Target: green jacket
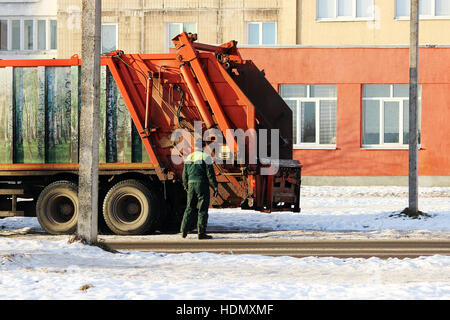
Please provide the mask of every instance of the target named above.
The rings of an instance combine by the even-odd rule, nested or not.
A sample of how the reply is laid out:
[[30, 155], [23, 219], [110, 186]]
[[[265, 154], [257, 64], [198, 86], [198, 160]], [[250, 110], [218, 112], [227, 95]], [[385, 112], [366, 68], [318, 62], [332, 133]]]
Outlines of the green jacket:
[[184, 189], [185, 187], [186, 191], [189, 183], [200, 182], [209, 183], [209, 185], [215, 189], [217, 186], [217, 182], [211, 159], [209, 155], [203, 152], [199, 151], [195, 151], [188, 156], [185, 161], [182, 177]]

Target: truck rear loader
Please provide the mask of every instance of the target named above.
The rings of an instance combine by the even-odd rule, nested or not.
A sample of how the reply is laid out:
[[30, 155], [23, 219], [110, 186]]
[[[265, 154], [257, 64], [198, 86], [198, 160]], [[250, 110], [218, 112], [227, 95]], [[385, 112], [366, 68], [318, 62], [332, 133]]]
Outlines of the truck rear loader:
[[[122, 235], [144, 234], [156, 230], [178, 229], [186, 203], [186, 195], [181, 182], [183, 163], [173, 162], [173, 156], [180, 153], [179, 142], [186, 138], [173, 139], [175, 131], [181, 129], [194, 136], [196, 123], [200, 123], [201, 133], [213, 129], [227, 137], [228, 132], [251, 133], [239, 142], [237, 136], [232, 137], [216, 156], [227, 161], [213, 163], [219, 185], [217, 197], [211, 196], [211, 206], [219, 208], [240, 208], [267, 212], [276, 211], [300, 211], [301, 163], [292, 159], [292, 112], [258, 68], [249, 60], [242, 60], [235, 40], [219, 46], [198, 43], [196, 34], [181, 33], [172, 40], [175, 46], [173, 52], [162, 54], [127, 54], [117, 50], [101, 57], [100, 114], [99, 212], [112, 232]], [[70, 234], [76, 231], [78, 211], [79, 114], [83, 111], [80, 102], [80, 59], [75, 55], [70, 59], [28, 60], [0, 60], [0, 217], [37, 216], [42, 227], [50, 234]], [[279, 158], [260, 156], [261, 147], [278, 147]], [[276, 140], [261, 136], [262, 129], [271, 132], [277, 130]], [[262, 172], [274, 165], [279, 169], [268, 175]], [[249, 158], [252, 151], [256, 150], [256, 162]], [[238, 152], [245, 154], [243, 161], [239, 161]], [[251, 135], [260, 144], [252, 145]]]

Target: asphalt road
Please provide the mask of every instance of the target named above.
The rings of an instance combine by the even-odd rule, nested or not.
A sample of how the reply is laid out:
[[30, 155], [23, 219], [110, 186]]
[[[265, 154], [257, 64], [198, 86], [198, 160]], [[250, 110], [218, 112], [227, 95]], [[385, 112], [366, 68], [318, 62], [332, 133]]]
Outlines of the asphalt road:
[[219, 254], [255, 254], [271, 256], [281, 256], [304, 257], [312, 256], [323, 257], [354, 258], [367, 258], [371, 257], [388, 258], [413, 258], [421, 256], [440, 255], [450, 255], [450, 241], [440, 240], [362, 240], [310, 241], [288, 240], [184, 240], [157, 241], [151, 240], [105, 240], [101, 242], [113, 249], [123, 251], [129, 250], [165, 253], [207, 252]]

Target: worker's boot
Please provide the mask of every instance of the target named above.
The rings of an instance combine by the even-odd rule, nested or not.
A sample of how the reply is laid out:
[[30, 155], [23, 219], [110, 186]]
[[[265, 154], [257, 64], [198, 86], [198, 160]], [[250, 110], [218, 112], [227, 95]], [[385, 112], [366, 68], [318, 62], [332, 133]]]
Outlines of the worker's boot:
[[187, 232], [185, 231], [183, 231], [179, 234], [181, 234], [182, 238], [186, 238], [187, 236]]
[[206, 239], [210, 239], [214, 238], [212, 236], [205, 233], [200, 233], [202, 234], [198, 234], [198, 239], [201, 240]]
[[213, 237], [207, 234], [206, 235], [206, 230], [204, 228], [200, 227], [196, 228], [198, 229], [198, 239], [201, 240], [208, 239], [212, 239]]

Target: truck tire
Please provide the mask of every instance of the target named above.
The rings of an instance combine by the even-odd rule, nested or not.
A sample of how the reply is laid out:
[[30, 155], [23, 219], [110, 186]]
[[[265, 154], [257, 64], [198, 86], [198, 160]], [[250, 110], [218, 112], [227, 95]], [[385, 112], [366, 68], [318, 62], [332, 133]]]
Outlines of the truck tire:
[[122, 235], [137, 235], [144, 234], [154, 228], [159, 218], [157, 200], [147, 186], [136, 180], [124, 180], [114, 185], [106, 195], [103, 204], [103, 214], [106, 224], [115, 234]]
[[61, 234], [72, 234], [77, 230], [78, 210], [78, 188], [75, 183], [68, 181], [58, 181], [50, 184], [42, 190], [37, 200], [36, 207], [36, 214], [39, 222], [43, 229], [47, 232], [54, 235]]

